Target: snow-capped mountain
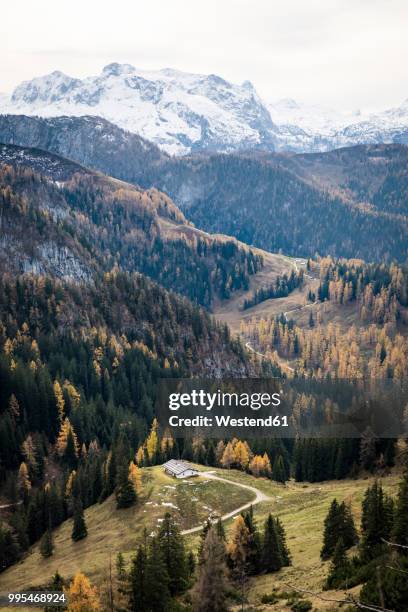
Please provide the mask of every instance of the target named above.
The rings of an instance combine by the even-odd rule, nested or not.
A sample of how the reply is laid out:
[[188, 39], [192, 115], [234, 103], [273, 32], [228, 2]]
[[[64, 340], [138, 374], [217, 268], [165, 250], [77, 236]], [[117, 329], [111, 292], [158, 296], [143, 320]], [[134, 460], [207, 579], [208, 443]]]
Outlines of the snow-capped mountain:
[[344, 113], [318, 105], [303, 104], [291, 99], [283, 99], [266, 105], [274, 122], [279, 128], [276, 150], [290, 150], [298, 152], [311, 152], [326, 151], [341, 147], [359, 144], [399, 143], [408, 144], [408, 99], [399, 107], [371, 114], [359, 111]]
[[71, 116], [94, 116], [101, 117], [130, 132], [138, 134], [171, 154], [182, 155], [198, 151], [211, 151], [228, 152], [246, 149], [265, 149], [271, 151], [318, 152], [358, 144], [397, 143], [408, 144], [408, 100], [398, 107], [375, 113], [343, 113], [317, 105], [307, 105], [291, 99], [284, 99], [269, 103], [262, 100], [248, 80], [241, 85], [233, 84], [216, 75], [191, 74], [168, 68], [156, 71], [144, 71], [127, 64], [112, 63], [106, 66], [100, 75], [79, 79], [68, 76], [59, 71], [21, 83], [9, 97], [0, 93], [0, 113], [19, 114], [44, 117]]
[[130, 65], [113, 63], [105, 67], [100, 75], [86, 78], [82, 80], [70, 77], [58, 71], [20, 84], [8, 100], [0, 100], [0, 111], [4, 113], [35, 115], [46, 117], [66, 115], [95, 115], [100, 116], [129, 131], [137, 133], [153, 142], [169, 153], [184, 154], [196, 150], [209, 150], [228, 151], [245, 148], [274, 148], [274, 127], [268, 111], [260, 99], [251, 83], [247, 81], [240, 85], [234, 85], [215, 75], [196, 75], [169, 69], [149, 72], [137, 69]]

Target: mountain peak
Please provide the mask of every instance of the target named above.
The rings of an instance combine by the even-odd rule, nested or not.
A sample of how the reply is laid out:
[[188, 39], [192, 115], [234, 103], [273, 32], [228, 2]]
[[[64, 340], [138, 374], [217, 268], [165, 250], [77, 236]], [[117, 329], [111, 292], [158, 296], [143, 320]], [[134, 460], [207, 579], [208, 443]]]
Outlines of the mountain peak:
[[107, 65], [103, 68], [102, 73], [104, 75], [120, 76], [120, 75], [129, 73], [135, 71], [135, 67], [129, 64], [122, 64], [114, 62]]
[[260, 148], [272, 150], [274, 140], [274, 126], [267, 110], [251, 85], [240, 86], [227, 81], [216, 75], [193, 74], [169, 68], [155, 71], [139, 70], [131, 65], [114, 62], [104, 66], [101, 74], [80, 80], [68, 76], [59, 71], [23, 83], [17, 87], [10, 101], [0, 99], [0, 113], [33, 115], [44, 117], [93, 115], [104, 118], [126, 131], [136, 133], [156, 144], [169, 154], [186, 154], [198, 150], [228, 152], [234, 150]]
[[247, 80], [244, 80], [242, 84], [242, 88], [243, 88], [249, 91], [255, 91], [255, 88], [251, 81]]

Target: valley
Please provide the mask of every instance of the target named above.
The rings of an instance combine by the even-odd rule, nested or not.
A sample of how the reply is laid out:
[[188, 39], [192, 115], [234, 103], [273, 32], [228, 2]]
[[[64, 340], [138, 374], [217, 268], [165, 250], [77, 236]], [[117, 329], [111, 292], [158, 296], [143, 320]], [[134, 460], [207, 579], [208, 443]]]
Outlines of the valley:
[[[294, 312], [306, 304], [308, 291], [315, 291], [318, 285], [317, 275], [312, 276], [306, 272], [306, 261], [303, 259], [286, 257], [282, 255], [269, 253], [261, 250], [257, 250], [263, 261], [263, 268], [250, 279], [249, 288], [245, 291], [237, 291], [230, 299], [222, 301], [218, 300], [214, 303], [213, 313], [217, 320], [228, 325], [234, 333], [239, 333], [241, 322], [247, 322], [253, 318], [272, 317], [285, 312]], [[288, 277], [293, 270], [297, 272], [301, 270], [304, 272], [304, 279], [301, 288], [293, 290], [287, 297], [267, 299], [248, 309], [243, 309], [244, 301], [252, 296], [256, 290], [267, 287], [275, 283], [278, 276], [282, 277], [285, 273]]]
[[[271, 151], [258, 122], [269, 121], [249, 84], [234, 90], [211, 76], [197, 81], [191, 74], [188, 96], [220, 94], [213, 102], [235, 117], [245, 135], [232, 130], [227, 144], [216, 130], [201, 141], [198, 127], [178, 158], [179, 136], [170, 135], [163, 148], [98, 116], [37, 117], [10, 115], [0, 116], [0, 288], [0, 591], [57, 583], [72, 588], [81, 571], [94, 584], [103, 609], [113, 610], [111, 595], [123, 600], [123, 609], [151, 612], [165, 601], [160, 612], [192, 612], [203, 577], [218, 562], [217, 576], [225, 576], [228, 609], [300, 611], [331, 609], [315, 593], [336, 599], [348, 592], [376, 602], [383, 592], [375, 581], [375, 563], [394, 562], [382, 539], [394, 538], [399, 547], [408, 545], [403, 476], [407, 445], [401, 440], [377, 437], [368, 426], [359, 438], [174, 439], [169, 431], [161, 431], [155, 418], [159, 383], [164, 379], [305, 377], [314, 380], [370, 377], [399, 384], [408, 378], [408, 278], [407, 149], [400, 144], [375, 144], [309, 154]], [[339, 500], [346, 541], [333, 529], [334, 544], [322, 561], [320, 553], [334, 496]], [[102, 76], [114, 87], [126, 76], [146, 97], [151, 91], [133, 68], [111, 64]], [[171, 459], [189, 461], [201, 472], [196, 479], [180, 481], [165, 475], [161, 464]], [[336, 406], [304, 394], [295, 405], [300, 417], [331, 415]], [[69, 89], [84, 96], [83, 85], [58, 74], [54, 94], [62, 100]], [[404, 585], [395, 585], [384, 567], [387, 597], [404, 597]], [[149, 599], [139, 610], [140, 576], [149, 576]], [[252, 123], [242, 123], [235, 96], [247, 100]], [[20, 89], [21, 99], [45, 85], [38, 82]], [[169, 82], [186, 77], [171, 71], [164, 75]], [[403, 406], [397, 406], [405, 427], [408, 422]], [[295, 589], [313, 592], [302, 597]]]

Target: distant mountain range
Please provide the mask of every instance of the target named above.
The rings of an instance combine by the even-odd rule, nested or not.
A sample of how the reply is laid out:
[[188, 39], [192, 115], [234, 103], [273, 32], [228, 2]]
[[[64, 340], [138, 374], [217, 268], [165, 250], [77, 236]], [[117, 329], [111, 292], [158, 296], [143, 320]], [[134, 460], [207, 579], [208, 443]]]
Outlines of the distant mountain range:
[[408, 144], [408, 100], [398, 107], [374, 114], [343, 114], [317, 106], [304, 105], [289, 99], [271, 103], [262, 100], [251, 83], [247, 80], [241, 85], [233, 84], [216, 75], [191, 74], [172, 69], [145, 72], [127, 64], [112, 63], [105, 67], [100, 75], [79, 79], [68, 76], [59, 71], [21, 83], [10, 96], [0, 93], [0, 112], [4, 113], [46, 117], [91, 115], [103, 118], [128, 131], [151, 141], [169, 154], [182, 155], [200, 151], [228, 152], [251, 149], [273, 151], [316, 152], [357, 144], [396, 143]]
[[[273, 252], [280, 251], [291, 255], [312, 256], [316, 253], [375, 261], [408, 261], [408, 148], [398, 144], [362, 145], [340, 149], [330, 152], [299, 154], [291, 153], [257, 152], [209, 153], [172, 157], [161, 151], [157, 146], [98, 117], [60, 117], [44, 119], [17, 115], [0, 115], [0, 142], [49, 151], [114, 177], [148, 189], [153, 187], [167, 194], [175, 205], [198, 227], [208, 232], [226, 234], [246, 243]], [[0, 146], [0, 162], [10, 163], [10, 155], [23, 163], [34, 155], [31, 148], [23, 153], [15, 147]], [[208, 306], [212, 294], [223, 295], [228, 281], [227, 275], [219, 287], [214, 287], [208, 281], [209, 290], [193, 297]], [[177, 277], [178, 291], [189, 296], [187, 288], [195, 285], [187, 281], [184, 277]], [[184, 220], [177, 231], [196, 240]], [[241, 269], [232, 286], [239, 287], [244, 280]], [[156, 279], [163, 272], [161, 263], [151, 276]], [[57, 166], [53, 170], [53, 177], [61, 180]], [[220, 246], [215, 239], [212, 249], [215, 255]], [[230, 263], [236, 266], [235, 254]], [[228, 263], [224, 271], [232, 269]], [[177, 252], [173, 244], [172, 255]], [[55, 155], [49, 158], [54, 164]], [[44, 173], [40, 165], [38, 172]]]

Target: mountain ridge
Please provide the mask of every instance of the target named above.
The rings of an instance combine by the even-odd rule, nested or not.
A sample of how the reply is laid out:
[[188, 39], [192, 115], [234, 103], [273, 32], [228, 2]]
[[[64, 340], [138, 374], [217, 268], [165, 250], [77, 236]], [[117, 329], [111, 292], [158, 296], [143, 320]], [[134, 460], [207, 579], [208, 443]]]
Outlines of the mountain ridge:
[[2, 107], [0, 111], [45, 116], [76, 115], [98, 115], [111, 121], [124, 129], [135, 132], [157, 144], [168, 153], [184, 154], [194, 150], [231, 150], [252, 147], [274, 148], [273, 125], [269, 114], [252, 85], [246, 81], [242, 86], [234, 85], [215, 75], [195, 75], [171, 69], [156, 71], [138, 70], [128, 64], [113, 63], [105, 66], [100, 75], [83, 79], [75, 79], [59, 71], [21, 83]]
[[117, 126], [148, 139], [170, 154], [183, 155], [199, 151], [228, 152], [248, 149], [274, 151], [319, 152], [356, 144], [397, 143], [408, 144], [408, 99], [394, 107], [375, 112], [342, 113], [319, 105], [305, 104], [289, 98], [271, 102], [262, 98], [249, 80], [237, 85], [215, 74], [193, 74], [170, 68], [158, 70], [140, 70], [128, 64], [111, 63], [104, 67], [100, 74], [82, 79], [69, 76], [57, 70], [49, 74], [23, 82], [16, 87], [11, 95], [0, 94], [0, 112], [46, 117], [95, 115], [107, 119]]
[[225, 298], [234, 290], [248, 285], [250, 275], [262, 267], [262, 256], [234, 239], [224, 236], [212, 236], [194, 228], [168, 196], [153, 188], [146, 190], [83, 167], [45, 151], [9, 145], [0, 145], [0, 183], [2, 239], [0, 243], [0, 264], [7, 270], [48, 274], [77, 281], [88, 280], [96, 273], [108, 272], [117, 267], [129, 272], [141, 272], [164, 286], [189, 298], [194, 302], [210, 307], [215, 296]]
[[66, 155], [99, 171], [147, 189], [153, 186], [166, 193], [197, 227], [207, 232], [231, 235], [240, 241], [266, 251], [304, 257], [330, 254], [345, 258], [359, 257], [368, 261], [407, 261], [406, 241], [408, 212], [406, 205], [408, 148], [403, 145], [358, 145], [329, 152], [306, 154], [262, 152], [202, 153], [188, 156], [174, 157], [161, 153], [158, 147], [120, 129], [106, 121], [94, 117], [45, 119], [11, 115], [0, 117], [0, 140], [44, 148], [52, 147], [54, 153]]

